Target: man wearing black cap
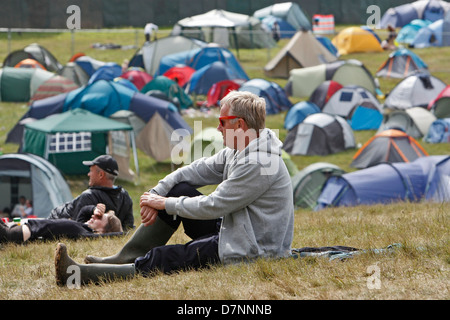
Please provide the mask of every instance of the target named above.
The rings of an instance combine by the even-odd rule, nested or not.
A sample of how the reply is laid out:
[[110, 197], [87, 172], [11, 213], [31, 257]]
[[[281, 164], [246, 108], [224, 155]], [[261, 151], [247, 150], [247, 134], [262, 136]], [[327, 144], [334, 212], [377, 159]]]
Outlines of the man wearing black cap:
[[[106, 205], [106, 211], [113, 210], [115, 214], [120, 220], [124, 229], [130, 228], [134, 227], [133, 206], [132, 200], [127, 191], [121, 187], [113, 185], [118, 174], [118, 165], [114, 158], [108, 155], [101, 155], [91, 161], [83, 161], [84, 165], [89, 166], [89, 188], [73, 200], [53, 209], [50, 214], [49, 219], [70, 219], [81, 222], [87, 222], [91, 217], [97, 204], [102, 203]], [[86, 206], [90, 206], [93, 210], [80, 210]]]

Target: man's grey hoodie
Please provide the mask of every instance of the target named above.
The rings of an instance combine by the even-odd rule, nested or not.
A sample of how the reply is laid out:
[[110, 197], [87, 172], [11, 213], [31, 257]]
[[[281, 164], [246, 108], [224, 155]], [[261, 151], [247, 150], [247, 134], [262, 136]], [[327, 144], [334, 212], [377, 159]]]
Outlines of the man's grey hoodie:
[[252, 140], [244, 150], [238, 151], [226, 147], [214, 155], [208, 158], [202, 158], [173, 172], [160, 181], [153, 191], [165, 196], [172, 187], [181, 182], [187, 182], [195, 186], [217, 185], [216, 189], [211, 194], [193, 197], [168, 198], [166, 202], [166, 213], [192, 219], [205, 220], [223, 217], [219, 238], [219, 256], [224, 263], [229, 263], [261, 257], [284, 257], [289, 256], [293, 237], [294, 213], [292, 184], [288, 171], [281, 157], [281, 142], [271, 130], [265, 129], [260, 132], [259, 138]]

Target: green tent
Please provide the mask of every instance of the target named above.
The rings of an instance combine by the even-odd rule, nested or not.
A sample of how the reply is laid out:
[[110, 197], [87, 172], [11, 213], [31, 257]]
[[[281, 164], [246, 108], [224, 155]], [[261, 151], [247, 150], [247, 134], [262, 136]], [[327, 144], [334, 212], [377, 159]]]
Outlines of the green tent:
[[292, 177], [292, 182], [294, 194], [294, 203], [297, 208], [307, 208], [314, 209], [317, 204], [317, 200], [321, 193], [323, 185], [330, 176], [340, 175], [346, 172], [337, 166], [326, 162], [318, 162], [310, 165], [301, 170]]
[[[82, 164], [82, 160], [90, 160], [100, 155], [109, 153], [116, 159], [119, 165], [119, 177], [129, 171], [127, 160], [120, 161], [128, 158], [130, 145], [136, 155], [133, 130], [130, 125], [92, 113], [81, 108], [77, 108], [63, 113], [52, 115], [40, 120], [25, 124], [24, 140], [22, 147], [24, 152], [35, 154], [48, 160], [65, 174], [84, 174], [88, 173], [88, 168]], [[137, 160], [135, 156], [135, 168], [138, 170]]]

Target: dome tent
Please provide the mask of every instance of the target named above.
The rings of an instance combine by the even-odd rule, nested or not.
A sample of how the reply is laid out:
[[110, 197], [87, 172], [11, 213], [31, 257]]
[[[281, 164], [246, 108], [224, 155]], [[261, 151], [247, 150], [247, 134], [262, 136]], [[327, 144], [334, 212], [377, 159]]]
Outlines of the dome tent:
[[329, 177], [345, 173], [345, 171], [333, 164], [322, 162], [316, 162], [306, 167], [298, 172], [292, 177], [292, 181], [294, 196], [294, 203], [296, 207], [315, 209], [317, 204], [317, 200], [321, 193], [323, 185]]
[[429, 103], [428, 108], [437, 118], [450, 118], [450, 85], [447, 85], [439, 94], [436, 98]]
[[332, 43], [337, 49], [339, 54], [342, 55], [359, 52], [383, 52], [379, 38], [371, 30], [365, 29], [361, 27], [350, 27], [343, 30], [337, 35], [332, 39]]
[[367, 89], [373, 94], [378, 94], [379, 89], [373, 77], [368, 69], [358, 60], [351, 59], [347, 60], [340, 60], [333, 62], [306, 68], [291, 69], [289, 79], [285, 87], [285, 90], [289, 96], [298, 97], [309, 97], [318, 86], [325, 81], [332, 80], [339, 83], [344, 86], [347, 85], [358, 85]]
[[386, 61], [381, 65], [375, 75], [379, 77], [394, 78], [404, 78], [415, 73], [425, 71], [428, 67], [426, 63], [417, 55], [413, 52], [405, 48], [401, 48], [391, 53]]
[[350, 167], [361, 169], [376, 165], [381, 163], [408, 162], [413, 161], [420, 157], [428, 156], [428, 154], [415, 139], [411, 137], [401, 130], [389, 129], [377, 134], [370, 139], [356, 152], [350, 165]]
[[430, 102], [435, 99], [446, 86], [444, 82], [428, 73], [429, 72], [421, 72], [423, 73], [414, 74], [405, 78], [394, 87], [388, 95], [385, 100], [383, 107], [391, 109], [404, 109], [418, 106], [421, 107], [427, 107]]
[[450, 169], [450, 156], [426, 156], [409, 163], [385, 163], [377, 165], [373, 167], [343, 174], [344, 175], [330, 177], [325, 184], [323, 190], [318, 199], [318, 204], [315, 210], [319, 210], [328, 207], [348, 206], [382, 204], [388, 204], [401, 201], [409, 201], [416, 202], [424, 200], [437, 202], [441, 203], [450, 201], [450, 191], [448, 187], [448, 173]]
[[42, 158], [31, 154], [5, 154], [0, 157], [0, 191], [2, 195], [0, 198], [0, 209], [7, 207], [12, 208], [13, 204], [18, 203], [18, 196], [23, 195], [28, 199], [33, 200], [33, 214], [39, 218], [47, 218], [51, 210], [60, 205], [73, 199], [69, 186], [59, 171], [54, 165]]
[[323, 113], [315, 113], [306, 117], [306, 119], [288, 132], [283, 145], [283, 149], [290, 155], [325, 155], [337, 153], [355, 147], [355, 139], [351, 127], [342, 117]]

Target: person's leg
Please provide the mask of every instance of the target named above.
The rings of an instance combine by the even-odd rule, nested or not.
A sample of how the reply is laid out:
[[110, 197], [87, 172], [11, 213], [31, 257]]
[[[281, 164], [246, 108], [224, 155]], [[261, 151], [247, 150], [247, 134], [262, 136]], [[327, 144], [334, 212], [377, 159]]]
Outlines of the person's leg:
[[140, 257], [135, 260], [135, 265], [136, 271], [143, 275], [147, 276], [153, 272], [160, 271], [168, 274], [177, 271], [205, 268], [209, 266], [220, 262], [218, 251], [218, 234], [214, 234], [191, 241], [183, 245], [179, 244], [175, 245], [168, 245], [152, 248], [144, 257]]
[[[203, 235], [213, 233], [217, 231], [217, 220], [208, 220], [204, 221], [196, 220], [191, 220], [178, 217], [174, 220], [173, 216], [168, 215], [164, 210], [159, 212], [155, 224], [145, 227], [142, 223], [138, 228], [133, 235], [119, 252], [111, 256], [105, 257], [98, 257], [89, 255], [85, 257], [85, 263], [105, 263], [114, 264], [131, 263], [137, 258], [143, 256], [153, 248], [159, 246], [165, 245], [170, 238], [182, 222], [187, 235], [193, 239], [203, 236]], [[172, 197], [185, 196], [192, 197], [202, 195], [196, 188], [186, 183], [180, 183], [171, 189], [167, 196]]]
[[14, 225], [10, 227], [8, 226], [0, 219], [0, 243], [5, 243], [9, 242], [21, 244], [28, 239], [24, 239], [23, 226]]
[[55, 253], [55, 276], [57, 285], [62, 286], [68, 285], [70, 281], [76, 282], [70, 284], [87, 284], [91, 282], [96, 283], [102, 280], [110, 280], [132, 278], [135, 274], [135, 269], [134, 264], [79, 264], [70, 258], [67, 252], [67, 248], [64, 244], [60, 243], [57, 246]]

